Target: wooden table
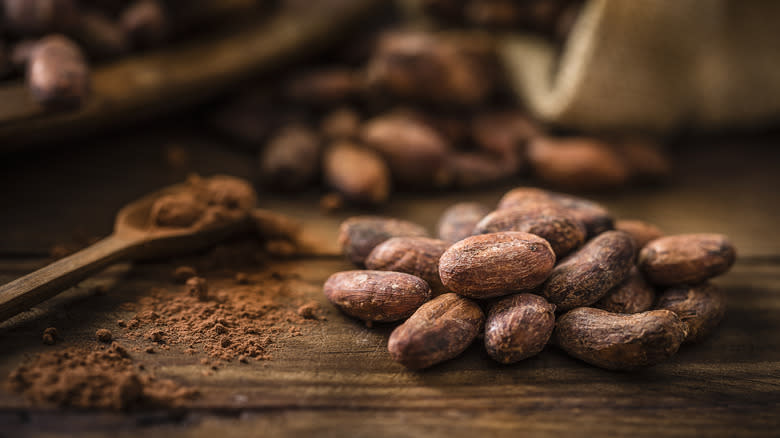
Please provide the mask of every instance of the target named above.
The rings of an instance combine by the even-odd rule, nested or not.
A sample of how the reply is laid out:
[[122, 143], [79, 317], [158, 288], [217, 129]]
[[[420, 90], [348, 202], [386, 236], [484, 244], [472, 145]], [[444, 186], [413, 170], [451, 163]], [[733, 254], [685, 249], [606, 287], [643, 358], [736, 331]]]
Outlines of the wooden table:
[[[424, 372], [410, 372], [390, 360], [385, 347], [390, 328], [370, 329], [330, 308], [321, 294], [321, 284], [330, 273], [350, 267], [337, 254], [280, 262], [301, 275], [306, 295], [324, 304], [328, 320], [316, 324], [305, 336], [290, 338], [272, 360], [259, 364], [229, 364], [207, 378], [200, 374], [199, 359], [174, 349], [142, 358], [145, 365], [157, 374], [199, 388], [203, 395], [189, 410], [121, 414], [68, 411], [29, 406], [23, 398], [0, 389], [0, 438], [29, 434], [99, 436], [169, 435], [218, 436], [396, 436], [591, 435], [774, 436], [780, 423], [780, 201], [780, 131], [760, 134], [733, 134], [683, 139], [676, 154], [678, 173], [668, 185], [594, 196], [622, 217], [636, 217], [654, 222], [670, 233], [704, 231], [728, 233], [738, 247], [739, 261], [729, 274], [715, 281], [729, 292], [728, 316], [714, 336], [700, 344], [684, 348], [673, 360], [653, 368], [633, 373], [608, 372], [577, 362], [553, 347], [519, 364], [504, 367], [490, 360], [479, 345], [472, 346], [462, 357]], [[74, 236], [102, 236], [109, 232], [117, 208], [144, 193], [182, 179], [189, 170], [251, 176], [253, 161], [246, 151], [232, 149], [189, 125], [177, 122], [171, 127], [134, 129], [78, 147], [64, 146], [4, 158], [0, 164], [0, 182], [6, 207], [0, 217], [0, 281], [5, 282], [46, 264], [51, 245], [73, 241]], [[124, 315], [119, 305], [153, 286], [154, 274], [174, 267], [165, 261], [113, 268], [10, 324], [0, 325], [0, 379], [32, 354], [49, 348], [40, 344], [41, 330], [54, 322], [67, 334], [67, 345], [89, 342], [97, 328]], [[432, 228], [444, 207], [459, 200], [480, 200], [493, 205], [507, 187], [462, 194], [419, 194], [398, 196], [380, 213], [414, 220]], [[325, 217], [312, 208], [318, 196], [312, 192], [298, 199], [267, 195], [264, 205], [301, 218], [333, 253], [336, 225], [351, 212]], [[165, 150], [175, 145], [187, 149], [190, 163], [183, 169], [173, 168], [165, 161]], [[103, 296], [90, 296], [89, 283], [110, 281], [123, 271], [125, 278]], [[137, 340], [119, 339], [131, 348]]]

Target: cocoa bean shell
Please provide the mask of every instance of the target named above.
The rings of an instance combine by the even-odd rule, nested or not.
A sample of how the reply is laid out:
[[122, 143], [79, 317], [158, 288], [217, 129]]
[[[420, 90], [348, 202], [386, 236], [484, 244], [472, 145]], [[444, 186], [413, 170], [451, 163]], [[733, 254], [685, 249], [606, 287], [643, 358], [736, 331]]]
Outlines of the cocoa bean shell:
[[728, 271], [736, 259], [736, 250], [726, 236], [719, 234], [684, 234], [664, 237], [649, 242], [639, 253], [638, 265], [649, 282], [658, 285], [695, 284]]
[[651, 241], [664, 236], [664, 232], [656, 226], [647, 222], [639, 220], [616, 220], [614, 229], [628, 233], [634, 240], [636, 245], [637, 251], [641, 251], [644, 246]]
[[686, 343], [694, 343], [702, 340], [711, 334], [724, 317], [726, 308], [726, 298], [721, 289], [710, 283], [704, 283], [693, 286], [676, 286], [663, 291], [658, 300], [656, 308], [670, 310], [676, 313], [688, 327], [688, 335], [685, 340]]
[[612, 370], [628, 370], [655, 365], [666, 360], [675, 354], [686, 336], [687, 327], [674, 312], [667, 310], [654, 310], [633, 314], [618, 314], [595, 308], [582, 307], [571, 310], [558, 319], [553, 337], [554, 342], [571, 356], [596, 366]]
[[555, 307], [540, 296], [526, 293], [521, 293], [504, 298], [491, 306], [486, 320], [484, 341], [487, 352], [494, 360], [505, 364], [514, 363], [533, 356], [542, 351], [551, 336], [555, 323]]
[[388, 351], [394, 360], [411, 369], [422, 369], [453, 358], [459, 355], [468, 348], [480, 332], [484, 323], [484, 314], [481, 309], [475, 302], [453, 293], [446, 293], [424, 304], [406, 321], [395, 329], [390, 336], [388, 343]]
[[513, 292], [532, 289], [542, 283], [549, 275], [555, 263], [555, 254], [547, 241], [533, 234], [518, 232], [501, 232], [468, 237], [452, 245], [440, 258], [439, 271], [442, 282], [449, 290], [471, 298], [489, 298], [508, 294]]
[[541, 290], [541, 295], [557, 306], [559, 310], [567, 310], [577, 307], [590, 305], [596, 302], [605, 295], [611, 289], [626, 279], [634, 262], [635, 250], [633, 240], [628, 234], [618, 231], [608, 231], [587, 242], [584, 246], [560, 262], [553, 270]]
[[356, 270], [336, 273], [330, 276], [324, 285], [323, 290], [328, 300], [346, 314], [365, 321], [387, 322], [400, 320], [409, 316], [431, 297], [431, 291], [427, 283], [419, 278], [405, 273], [367, 270]]

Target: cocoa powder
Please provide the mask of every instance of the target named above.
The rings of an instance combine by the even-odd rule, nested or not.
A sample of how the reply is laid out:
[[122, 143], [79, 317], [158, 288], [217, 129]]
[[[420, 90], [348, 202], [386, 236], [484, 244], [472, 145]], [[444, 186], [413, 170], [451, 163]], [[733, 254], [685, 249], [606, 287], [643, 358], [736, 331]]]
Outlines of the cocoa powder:
[[134, 362], [126, 349], [115, 342], [108, 347], [104, 346], [89, 348], [68, 347], [55, 351], [42, 353], [13, 371], [8, 378], [6, 385], [9, 390], [19, 393], [32, 402], [38, 404], [51, 404], [62, 407], [126, 410], [132, 408], [162, 407], [179, 405], [197, 396], [197, 391], [183, 387], [170, 380], [156, 378], [153, 374], [141, 371], [140, 366]]

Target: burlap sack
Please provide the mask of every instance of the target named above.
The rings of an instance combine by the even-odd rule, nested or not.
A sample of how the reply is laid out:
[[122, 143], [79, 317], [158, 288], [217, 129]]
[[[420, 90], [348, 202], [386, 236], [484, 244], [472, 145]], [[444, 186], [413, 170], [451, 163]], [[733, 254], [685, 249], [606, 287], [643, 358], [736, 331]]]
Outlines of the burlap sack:
[[588, 0], [561, 54], [548, 44], [537, 39], [513, 36], [501, 42], [501, 52], [515, 90], [531, 111], [543, 120], [589, 131], [623, 131], [628, 129], [655, 132], [664, 132], [681, 126], [706, 129], [759, 124], [778, 119], [780, 115], [780, 0]]

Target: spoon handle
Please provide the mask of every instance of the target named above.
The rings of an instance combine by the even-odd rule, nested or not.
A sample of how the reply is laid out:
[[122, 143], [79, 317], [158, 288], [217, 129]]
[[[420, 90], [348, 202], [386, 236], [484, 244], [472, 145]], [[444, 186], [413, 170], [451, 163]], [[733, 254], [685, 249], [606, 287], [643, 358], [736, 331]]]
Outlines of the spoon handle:
[[84, 279], [110, 265], [119, 261], [129, 255], [132, 250], [137, 247], [138, 241], [131, 239], [127, 239], [111, 235], [80, 251], [57, 261], [47, 266], [0, 287], [0, 321], [3, 321], [36, 305], [60, 293]]

